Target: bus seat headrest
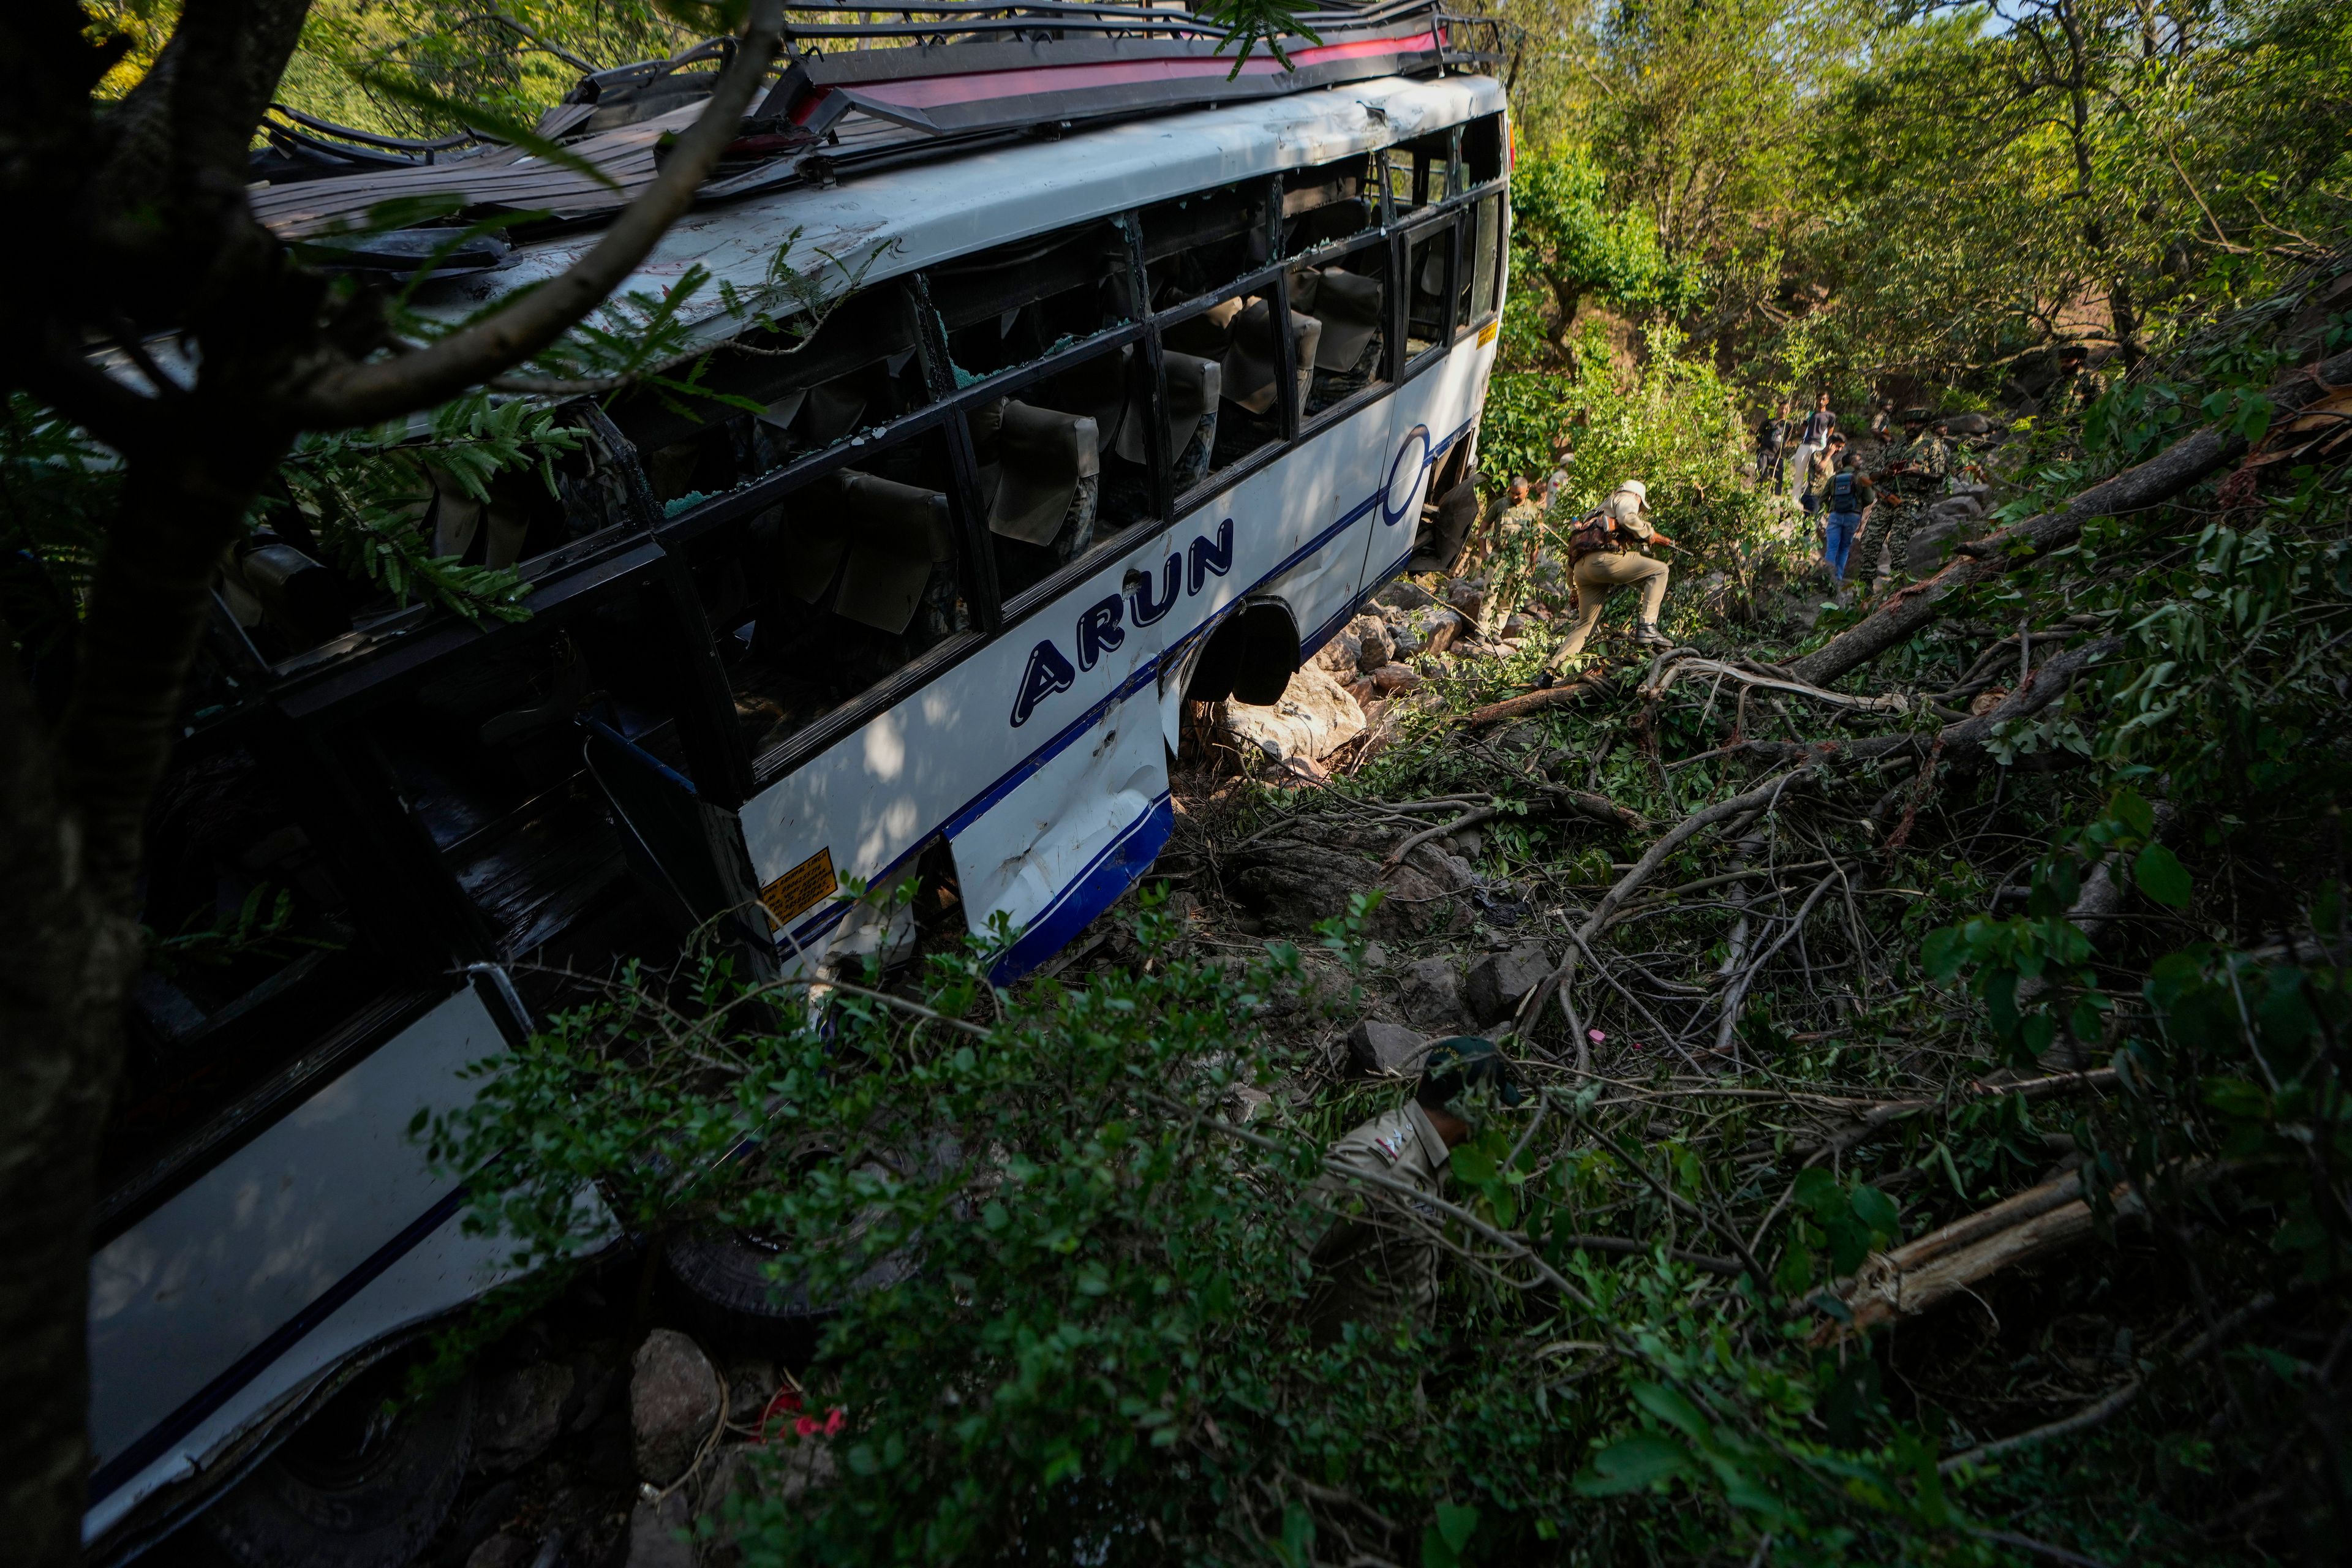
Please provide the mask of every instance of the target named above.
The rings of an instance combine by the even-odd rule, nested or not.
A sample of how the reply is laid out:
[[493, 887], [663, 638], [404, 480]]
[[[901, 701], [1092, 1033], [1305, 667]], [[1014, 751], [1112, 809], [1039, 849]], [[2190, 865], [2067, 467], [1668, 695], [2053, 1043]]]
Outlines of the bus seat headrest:
[[[1223, 361], [1223, 395], [1253, 415], [1263, 414], [1274, 405], [1276, 397], [1275, 350], [1269, 303], [1261, 298], [1234, 318], [1229, 346]], [[1292, 311], [1289, 315], [1297, 367], [1302, 376], [1311, 374], [1319, 345], [1322, 324], [1313, 317]]]
[[1008, 399], [1003, 406], [998, 443], [995, 482], [991, 490], [989, 526], [994, 534], [1039, 546], [1050, 543], [1061, 531], [1082, 479], [1098, 473], [1097, 426], [1092, 417], [1062, 413]]
[[[1176, 459], [1203, 417], [1213, 412], [1218, 401], [1222, 378], [1221, 362], [1216, 359], [1170, 352], [1162, 353], [1167, 425], [1165, 448], [1170, 461]], [[1146, 460], [1142, 418], [1124, 420], [1118, 433], [1116, 451], [1122, 459], [1139, 464]]]
[[1380, 279], [1331, 268], [1321, 273], [1313, 311], [1323, 325], [1314, 364], [1320, 370], [1340, 372], [1352, 370], [1362, 358], [1381, 321], [1382, 289]]
[[786, 504], [793, 521], [785, 536], [783, 570], [787, 586], [803, 602], [818, 604], [838, 564], [841, 578], [832, 608], [843, 617], [896, 636], [907, 629], [936, 568], [954, 562], [953, 540], [945, 495], [845, 468], [813, 484]]

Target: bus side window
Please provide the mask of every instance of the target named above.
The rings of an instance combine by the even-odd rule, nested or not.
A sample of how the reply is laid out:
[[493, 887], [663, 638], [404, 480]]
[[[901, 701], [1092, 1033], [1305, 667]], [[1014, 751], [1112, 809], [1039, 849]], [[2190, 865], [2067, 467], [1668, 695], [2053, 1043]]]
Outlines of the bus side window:
[[[1283, 388], [1280, 384], [1281, 342], [1276, 336], [1273, 289], [1227, 295], [1202, 308], [1196, 300], [1181, 302], [1189, 313], [1164, 327], [1161, 333], [1171, 423], [1178, 423], [1177, 409], [1207, 404], [1207, 415], [1189, 432], [1171, 431], [1183, 445], [1175, 447], [1171, 492], [1179, 494], [1283, 437]], [[1287, 321], [1298, 399], [1303, 405], [1313, 375], [1323, 325], [1318, 319], [1292, 309]]]
[[1150, 406], [1140, 344], [1129, 342], [1089, 355], [971, 408], [966, 417], [979, 471], [979, 501], [993, 552], [1000, 591], [1007, 599], [1041, 581], [1097, 542], [1115, 538], [1147, 520], [1154, 510], [1145, 430]]
[[1444, 343], [1447, 325], [1447, 281], [1452, 264], [1453, 223], [1440, 222], [1415, 232], [1410, 238], [1408, 253], [1408, 317], [1406, 352], [1409, 361]]
[[1140, 209], [1139, 218], [1153, 308], [1159, 310], [1218, 290], [1271, 260], [1267, 182], [1260, 180], [1215, 188]]
[[949, 496], [952, 487], [944, 429], [933, 427], [857, 452], [851, 462], [804, 483], [708, 551], [696, 569], [746, 747], [755, 757], [971, 626], [967, 572]]
[[669, 391], [632, 395], [615, 410], [614, 420], [635, 444], [656, 504], [671, 516], [790, 463], [821, 453], [926, 405], [929, 398], [907, 314], [894, 289], [875, 287], [842, 301], [804, 341], [782, 331], [751, 332], [708, 361], [702, 384], [761, 405], [759, 412]]
[[1467, 123], [1463, 129], [1461, 153], [1468, 184], [1473, 186], [1501, 177], [1504, 172], [1504, 130], [1500, 114], [1491, 114]]
[[1481, 199], [1475, 206], [1475, 240], [1470, 249], [1470, 273], [1465, 290], [1461, 326], [1482, 321], [1495, 311], [1500, 273], [1498, 254], [1502, 230], [1502, 196], [1497, 193]]
[[1360, 247], [1315, 267], [1300, 267], [1291, 273], [1292, 307], [1318, 320], [1319, 329], [1303, 413], [1310, 418], [1382, 378], [1388, 308], [1388, 248], [1383, 242]]
[[1499, 235], [1499, 195], [1490, 195], [1477, 201], [1470, 212], [1458, 220], [1462, 225], [1463, 241], [1456, 288], [1457, 302], [1453, 325], [1456, 336], [1472, 329], [1491, 310], [1495, 287], [1496, 251]]
[[1331, 163], [1288, 173], [1282, 177], [1284, 255], [1295, 256], [1362, 234], [1375, 223], [1375, 214], [1367, 197], [1370, 158], [1359, 155]]

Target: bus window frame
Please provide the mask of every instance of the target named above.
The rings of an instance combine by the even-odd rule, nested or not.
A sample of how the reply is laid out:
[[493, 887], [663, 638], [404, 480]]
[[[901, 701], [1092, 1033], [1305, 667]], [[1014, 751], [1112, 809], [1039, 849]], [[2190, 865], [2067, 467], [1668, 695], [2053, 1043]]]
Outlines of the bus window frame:
[[[1383, 223], [1330, 245], [1274, 260], [1221, 285], [1205, 297], [1160, 309], [1041, 357], [950, 390], [934, 384], [932, 403], [876, 430], [857, 447], [845, 443], [801, 459], [663, 522], [652, 534], [666, 549], [685, 550], [711, 531], [765, 510], [803, 486], [884, 445], [917, 436], [944, 421], [956, 482], [950, 502], [969, 557], [973, 527], [984, 533], [967, 420], [972, 407], [1066, 371], [1088, 357], [1136, 343], [1147, 362], [1154, 416], [1163, 414], [1162, 341], [1165, 331], [1231, 298], [1267, 294], [1286, 321], [1291, 268], [1326, 263], [1381, 244], [1389, 247], [1390, 327], [1380, 379], [1334, 406], [1306, 419], [1294, 370], [1279, 377], [1283, 435], [1181, 494], [1167, 494], [1172, 454], [1160, 450], [1164, 420], [1156, 416], [1147, 435], [1156, 514], [1105, 540], [1015, 595], [980, 602], [976, 584], [966, 585], [974, 629], [952, 635], [873, 687], [755, 757], [737, 740], [751, 779], [746, 796], [762, 793], [984, 647], [1045, 609], [1113, 556], [1167, 530], [1341, 420], [1356, 416], [1439, 363], [1483, 318], [1456, 321], [1465, 227], [1479, 199], [1501, 194], [1506, 226], [1496, 247], [1498, 269], [1507, 253], [1507, 168], [1498, 177], [1427, 205], [1395, 213], [1389, 184], [1381, 182]], [[1440, 225], [1445, 226], [1445, 329], [1430, 347], [1408, 361], [1405, 353], [1412, 247]], [[893, 279], [918, 312], [917, 346], [929, 377], [952, 376], [935, 313], [919, 307], [928, 287], [921, 269]], [[1146, 247], [1138, 208], [1122, 213], [1136, 299], [1142, 300]], [[1450, 128], [1448, 166], [1458, 172], [1462, 126]], [[1432, 158], [1414, 158], [1416, 188], [1425, 190]], [[1276, 333], [1277, 350], [1286, 367], [1295, 349], [1286, 333]], [[1281, 174], [1265, 176], [1278, 195]], [[1398, 147], [1377, 149], [1379, 165]], [[1279, 200], [1265, 204], [1278, 225]]]

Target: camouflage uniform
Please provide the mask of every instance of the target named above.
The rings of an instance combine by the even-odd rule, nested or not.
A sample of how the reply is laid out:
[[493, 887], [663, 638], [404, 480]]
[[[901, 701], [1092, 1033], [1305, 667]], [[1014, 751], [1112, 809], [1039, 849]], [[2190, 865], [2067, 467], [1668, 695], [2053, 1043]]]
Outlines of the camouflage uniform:
[[[1339, 1212], [1308, 1255], [1315, 1279], [1307, 1307], [1307, 1321], [1318, 1342], [1333, 1342], [1349, 1321], [1381, 1333], [1424, 1321], [1437, 1297], [1439, 1250], [1435, 1212], [1385, 1186], [1350, 1184], [1328, 1171], [1314, 1185]], [[1332, 1147], [1328, 1159], [1337, 1165], [1393, 1178], [1421, 1194], [1441, 1193], [1448, 1168], [1448, 1148], [1420, 1103], [1411, 1102], [1353, 1130]]]
[[1900, 582], [1909, 575], [1909, 550], [1913, 531], [1928, 508], [1943, 496], [1953, 465], [1952, 448], [1931, 426], [1894, 452], [1889, 466], [1908, 465], [1906, 471], [1888, 476], [1879, 487], [1882, 499], [1900, 503], [1885, 510], [1891, 514], [1888, 530], [1889, 570], [1885, 581]]
[[1539, 551], [1547, 516], [1546, 505], [1533, 499], [1510, 506], [1498, 516], [1489, 542], [1487, 587], [1480, 617], [1479, 633], [1482, 637], [1494, 637], [1524, 597], [1524, 585]]

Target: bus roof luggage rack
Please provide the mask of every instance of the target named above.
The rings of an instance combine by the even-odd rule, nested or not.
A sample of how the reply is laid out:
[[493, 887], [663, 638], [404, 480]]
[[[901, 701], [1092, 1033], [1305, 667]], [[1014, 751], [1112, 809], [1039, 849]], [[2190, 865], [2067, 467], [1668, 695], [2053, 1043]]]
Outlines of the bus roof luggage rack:
[[[806, 3], [787, 5], [787, 62], [700, 193], [715, 201], [798, 184], [832, 183], [856, 170], [940, 157], [971, 146], [1040, 131], [1055, 135], [1081, 123], [1279, 96], [1387, 76], [1431, 74], [1499, 62], [1502, 24], [1421, 0], [1301, 14], [1320, 40], [1280, 38], [1283, 60], [1261, 46], [1238, 64], [1223, 26], [1180, 5], [1088, 5], [1049, 0], [1012, 7], [970, 0], [936, 0], [856, 12], [892, 20], [846, 23], [841, 11]], [[458, 198], [455, 225], [505, 212], [536, 221], [584, 222], [614, 213], [654, 178], [659, 142], [692, 122], [718, 76], [715, 68], [733, 42], [714, 38], [673, 57], [587, 75], [535, 128], [602, 172], [605, 179], [524, 154], [522, 150], [469, 135], [426, 142], [375, 136], [286, 111], [256, 164], [255, 215], [288, 240], [350, 226], [386, 199], [431, 194]], [[362, 245], [349, 265], [385, 264]]]

